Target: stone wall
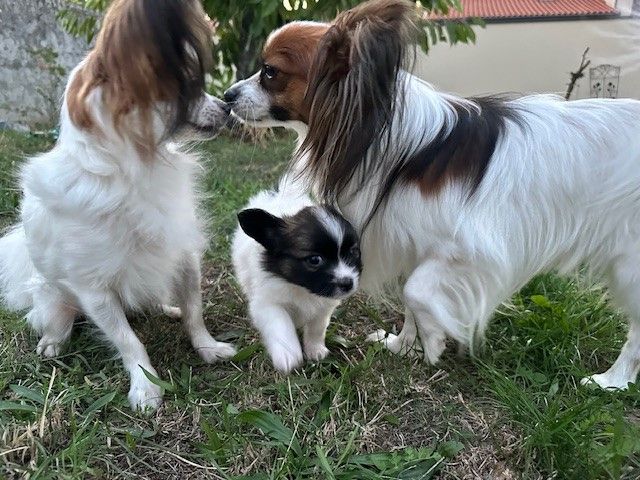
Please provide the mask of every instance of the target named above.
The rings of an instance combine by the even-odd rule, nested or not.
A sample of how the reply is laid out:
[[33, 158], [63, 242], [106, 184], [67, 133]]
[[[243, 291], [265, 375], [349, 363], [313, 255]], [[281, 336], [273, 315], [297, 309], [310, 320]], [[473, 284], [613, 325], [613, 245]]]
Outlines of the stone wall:
[[0, 126], [21, 127], [43, 127], [55, 125], [67, 74], [83, 57], [88, 48], [85, 39], [72, 37], [64, 32], [56, 20], [56, 14], [63, 4], [63, 0], [0, 0]]

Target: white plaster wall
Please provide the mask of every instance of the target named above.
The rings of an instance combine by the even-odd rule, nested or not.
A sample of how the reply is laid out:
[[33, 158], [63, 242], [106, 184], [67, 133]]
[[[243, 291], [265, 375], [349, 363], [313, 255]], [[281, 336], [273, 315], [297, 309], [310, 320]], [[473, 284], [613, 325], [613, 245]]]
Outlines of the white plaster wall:
[[[585, 47], [590, 47], [589, 58], [594, 66], [601, 64], [612, 64], [621, 66], [621, 71], [618, 97], [640, 98], [640, 19], [621, 18], [606, 20], [553, 21], [522, 23], [502, 23], [488, 24], [485, 29], [477, 29], [477, 41], [475, 45], [436, 45], [427, 56], [421, 54], [416, 64], [416, 73], [442, 90], [458, 93], [466, 96], [502, 92], [551, 92], [564, 94], [570, 78], [569, 72], [576, 71]], [[579, 81], [572, 98], [585, 98], [590, 96], [588, 71], [587, 76]]]

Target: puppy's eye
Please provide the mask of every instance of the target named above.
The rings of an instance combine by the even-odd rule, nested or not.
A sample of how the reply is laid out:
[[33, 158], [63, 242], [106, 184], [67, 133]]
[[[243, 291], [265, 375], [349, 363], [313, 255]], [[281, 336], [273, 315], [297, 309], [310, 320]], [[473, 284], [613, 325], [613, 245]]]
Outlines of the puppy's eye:
[[361, 252], [359, 247], [356, 245], [354, 245], [350, 250], [351, 257], [352, 256], [358, 258], [361, 256]]
[[263, 76], [270, 80], [271, 80], [276, 77], [277, 73], [278, 73], [277, 69], [270, 65], [266, 64], [264, 64], [262, 68], [262, 72]]
[[317, 255], [313, 255], [306, 258], [305, 261], [307, 265], [313, 268], [317, 268], [321, 266], [324, 262], [324, 260], [321, 256]]

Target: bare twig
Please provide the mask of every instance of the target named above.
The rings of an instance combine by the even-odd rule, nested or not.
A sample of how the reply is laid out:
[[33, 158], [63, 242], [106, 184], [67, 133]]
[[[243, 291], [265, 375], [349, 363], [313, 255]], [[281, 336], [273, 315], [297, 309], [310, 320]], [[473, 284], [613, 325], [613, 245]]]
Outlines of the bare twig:
[[582, 57], [581, 62], [576, 72], [570, 72], [571, 80], [569, 84], [565, 95], [565, 99], [569, 100], [573, 91], [578, 80], [584, 77], [584, 71], [588, 68], [591, 63], [591, 61], [586, 58], [590, 48], [588, 46], [583, 53]]

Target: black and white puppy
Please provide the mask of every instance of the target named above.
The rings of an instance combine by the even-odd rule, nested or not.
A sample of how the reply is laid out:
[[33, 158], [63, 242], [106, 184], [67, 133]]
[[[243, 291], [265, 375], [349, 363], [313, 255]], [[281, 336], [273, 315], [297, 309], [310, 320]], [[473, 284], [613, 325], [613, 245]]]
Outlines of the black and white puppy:
[[[325, 345], [325, 335], [332, 313], [341, 301], [356, 291], [362, 267], [360, 258], [359, 239], [353, 227], [335, 209], [314, 204], [307, 195], [283, 179], [277, 191], [263, 191], [252, 198], [245, 209], [238, 214], [239, 224], [233, 240], [232, 255], [236, 277], [249, 301], [249, 314], [252, 322], [257, 329], [276, 369], [286, 373], [303, 364], [303, 354], [310, 360], [317, 361], [326, 357], [329, 352]], [[296, 329], [302, 329], [304, 349], [301, 348]]]

